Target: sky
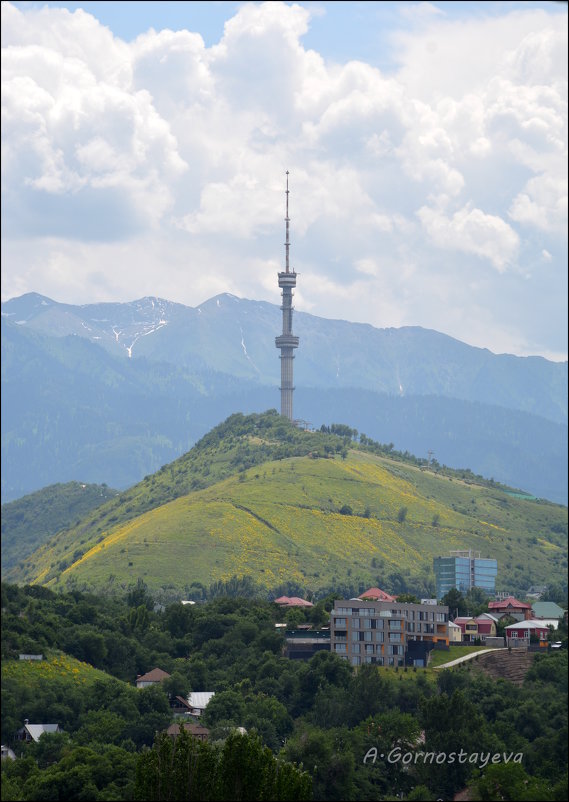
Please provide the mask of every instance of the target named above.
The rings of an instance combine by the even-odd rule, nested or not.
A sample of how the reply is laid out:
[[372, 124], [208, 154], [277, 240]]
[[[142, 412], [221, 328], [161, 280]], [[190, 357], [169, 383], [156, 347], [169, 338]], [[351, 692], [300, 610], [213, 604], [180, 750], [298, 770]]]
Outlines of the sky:
[[285, 172], [289, 170], [291, 266], [298, 273], [295, 308], [315, 315], [387, 327], [422, 326], [494, 352], [567, 361], [567, 68], [567, 3], [549, 2], [316, 2], [2, 2], [2, 253], [2, 301], [32, 291], [64, 303], [125, 302], [152, 295], [193, 307], [222, 292], [279, 304], [278, 271], [284, 269]]

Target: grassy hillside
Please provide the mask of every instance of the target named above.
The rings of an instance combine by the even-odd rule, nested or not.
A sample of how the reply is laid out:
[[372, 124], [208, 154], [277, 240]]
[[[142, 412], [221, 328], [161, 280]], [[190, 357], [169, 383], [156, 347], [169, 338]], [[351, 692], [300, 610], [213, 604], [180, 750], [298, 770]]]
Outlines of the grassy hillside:
[[89, 664], [78, 660], [61, 652], [50, 651], [42, 661], [14, 660], [3, 661], [1, 671], [3, 684], [8, 688], [13, 681], [26, 686], [32, 697], [47, 683], [70, 683], [76, 686], [88, 687], [99, 681], [120, 682], [102, 671], [95, 668]]
[[531, 584], [563, 580], [567, 564], [567, 509], [551, 503], [517, 497], [515, 491], [481, 480], [467, 472], [439, 471], [369, 442], [363, 445], [338, 434], [300, 432], [274, 412], [263, 415], [234, 416], [206, 436], [188, 454], [89, 515], [80, 525], [60, 533], [9, 575], [11, 579], [68, 588], [122, 590], [142, 577], [150, 589], [170, 598], [188, 592], [193, 582], [205, 584], [248, 575], [267, 592], [289, 582], [315, 592], [341, 587], [358, 589], [373, 583], [397, 591], [406, 586], [432, 593], [432, 557], [446, 554], [449, 549], [474, 549], [499, 560], [498, 587], [520, 592]]
[[20, 561], [53, 535], [62, 529], [77, 523], [92, 510], [100, 506], [118, 494], [116, 491], [104, 485], [71, 482], [64, 484], [55, 484], [15, 501], [2, 505], [1, 512], [1, 532], [2, 576]]

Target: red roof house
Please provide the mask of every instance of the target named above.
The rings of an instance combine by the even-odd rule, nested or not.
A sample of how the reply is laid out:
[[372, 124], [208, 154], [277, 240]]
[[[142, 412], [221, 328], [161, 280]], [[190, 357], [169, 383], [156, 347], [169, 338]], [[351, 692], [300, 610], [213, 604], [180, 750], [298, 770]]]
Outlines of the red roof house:
[[283, 596], [275, 599], [275, 603], [283, 607], [312, 607], [313, 605], [311, 602], [298, 597], [291, 597]]
[[393, 602], [396, 601], [396, 597], [391, 595], [376, 587], [369, 589], [360, 595], [358, 598], [366, 600]]
[[474, 642], [478, 637], [482, 642], [487, 637], [495, 637], [497, 633], [496, 628], [496, 623], [493, 618], [484, 614], [477, 617], [459, 617], [455, 618], [454, 623], [459, 626], [462, 632], [462, 640], [466, 642]]
[[488, 606], [489, 612], [499, 618], [509, 615], [519, 620], [528, 620], [532, 618], [532, 612], [531, 605], [517, 600], [512, 596], [499, 601], [489, 602]]

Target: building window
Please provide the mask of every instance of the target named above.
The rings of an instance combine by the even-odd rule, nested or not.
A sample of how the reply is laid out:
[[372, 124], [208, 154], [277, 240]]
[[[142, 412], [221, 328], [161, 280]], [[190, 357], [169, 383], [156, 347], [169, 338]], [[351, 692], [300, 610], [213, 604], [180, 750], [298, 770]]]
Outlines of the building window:
[[357, 616], [356, 618], [353, 618], [351, 622], [352, 629], [359, 629], [360, 627], [360, 620]]
[[389, 642], [401, 642], [401, 633], [389, 633]]
[[335, 645], [335, 651], [338, 653], [346, 653], [346, 644], [342, 643], [338, 643], [336, 644]]
[[365, 619], [362, 621], [363, 627], [364, 629], [368, 629], [372, 628], [372, 620], [370, 619]]
[[372, 640], [372, 632], [370, 631], [366, 631], [363, 633], [363, 640], [367, 642], [371, 642]]
[[352, 665], [357, 666], [359, 666], [361, 663], [361, 658], [358, 656], [353, 656], [351, 659], [351, 661]]
[[402, 629], [402, 621], [400, 620], [390, 620], [389, 623], [389, 629], [392, 631], [401, 631]]
[[358, 643], [356, 644], [352, 644], [351, 651], [354, 653], [360, 653], [360, 644]]
[[374, 648], [373, 644], [366, 644], [365, 646], [365, 650], [366, 654], [373, 654], [374, 652]]
[[380, 631], [376, 631], [376, 637], [375, 639], [377, 643], [383, 643], [384, 641], [384, 633]]
[[344, 618], [335, 618], [334, 623], [335, 623], [335, 627], [343, 629], [345, 629], [347, 625], [346, 623], [346, 619]]

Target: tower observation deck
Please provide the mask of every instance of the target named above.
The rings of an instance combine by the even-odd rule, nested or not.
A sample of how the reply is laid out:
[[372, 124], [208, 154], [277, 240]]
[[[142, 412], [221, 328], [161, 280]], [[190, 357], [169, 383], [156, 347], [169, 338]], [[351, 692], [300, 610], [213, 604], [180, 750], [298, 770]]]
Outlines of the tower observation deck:
[[293, 308], [292, 303], [293, 290], [296, 286], [296, 272], [290, 270], [289, 265], [289, 225], [288, 198], [289, 194], [288, 181], [289, 171], [286, 172], [286, 232], [285, 253], [286, 257], [285, 272], [278, 272], [278, 283], [282, 291], [282, 334], [275, 338], [275, 346], [280, 349], [281, 371], [281, 414], [293, 421], [293, 370], [294, 350], [299, 344], [299, 338], [292, 333], [292, 325]]

